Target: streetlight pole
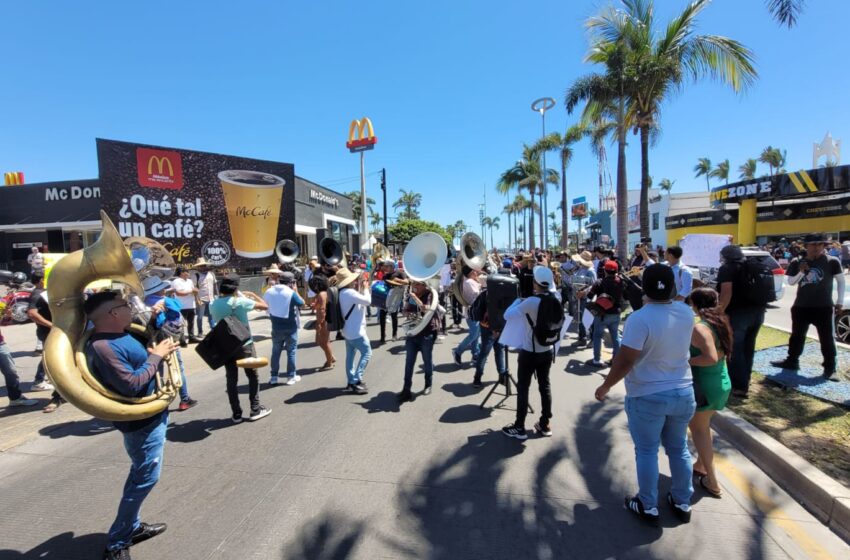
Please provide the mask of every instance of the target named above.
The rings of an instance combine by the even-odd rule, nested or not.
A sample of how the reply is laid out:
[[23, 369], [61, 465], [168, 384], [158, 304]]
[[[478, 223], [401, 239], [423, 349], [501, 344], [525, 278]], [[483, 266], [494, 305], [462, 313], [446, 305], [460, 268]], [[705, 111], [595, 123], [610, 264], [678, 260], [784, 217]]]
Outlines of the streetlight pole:
[[[543, 199], [541, 204], [543, 216], [541, 222], [543, 226], [543, 235], [541, 239], [544, 251], [549, 248], [548, 239], [549, 234], [548, 227], [548, 201], [546, 181], [546, 149], [542, 154], [542, 165], [541, 174], [542, 190], [541, 195]], [[532, 110], [540, 113], [542, 122], [542, 138], [545, 138], [545, 112], [554, 107], [556, 103], [554, 99], [550, 97], [543, 97], [534, 101], [531, 106]]]
[[384, 225], [383, 230], [383, 244], [388, 247], [389, 239], [388, 233], [387, 212], [387, 200], [386, 177], [386, 172], [385, 168], [382, 168], [381, 183], [381, 188], [383, 192], [383, 221]]

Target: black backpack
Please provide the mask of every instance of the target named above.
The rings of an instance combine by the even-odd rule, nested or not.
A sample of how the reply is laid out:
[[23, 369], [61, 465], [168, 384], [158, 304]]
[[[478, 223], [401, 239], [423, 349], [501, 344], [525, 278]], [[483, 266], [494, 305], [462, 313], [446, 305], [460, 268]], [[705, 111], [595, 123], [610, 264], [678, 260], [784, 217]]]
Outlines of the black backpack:
[[482, 289], [469, 307], [468, 312], [468, 317], [471, 321], [480, 322], [485, 318], [487, 311], [487, 289]]
[[231, 360], [252, 337], [249, 328], [234, 316], [230, 315], [221, 319], [209, 333], [195, 348], [198, 354], [212, 370], [216, 370]]
[[773, 269], [766, 262], [756, 259], [748, 259], [742, 266], [742, 272], [746, 289], [746, 296], [749, 302], [758, 305], [764, 305], [776, 301], [776, 291], [774, 281]]
[[548, 346], [552, 345], [559, 340], [564, 320], [564, 311], [561, 303], [555, 296], [550, 293], [538, 294], [534, 296], [540, 299], [538, 310], [536, 323], [532, 321], [531, 317], [526, 313], [526, 317], [533, 330], [532, 343], [536, 342], [542, 346]]
[[336, 331], [341, 330], [356, 306], [352, 306], [344, 316], [340, 305], [340, 291], [338, 287], [333, 286], [328, 288], [327, 292], [326, 321], [329, 331]]

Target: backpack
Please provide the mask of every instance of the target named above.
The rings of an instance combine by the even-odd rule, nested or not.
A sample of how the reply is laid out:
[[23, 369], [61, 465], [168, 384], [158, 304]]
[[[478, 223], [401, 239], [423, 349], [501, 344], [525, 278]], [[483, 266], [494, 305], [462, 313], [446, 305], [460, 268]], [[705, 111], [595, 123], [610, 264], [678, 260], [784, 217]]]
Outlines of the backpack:
[[480, 322], [485, 318], [487, 311], [487, 289], [482, 289], [469, 307], [467, 316], [471, 321]]
[[752, 303], [758, 305], [764, 305], [776, 301], [776, 291], [773, 272], [770, 266], [766, 263], [757, 259], [749, 259], [742, 265], [742, 272], [744, 280], [746, 297]]
[[221, 319], [202, 341], [198, 343], [195, 349], [198, 354], [211, 369], [215, 370], [224, 365], [234, 357], [252, 337], [250, 329], [232, 314]]
[[340, 292], [337, 286], [328, 287], [327, 294], [326, 321], [329, 331], [336, 331], [341, 330], [344, 326], [346, 321], [350, 316], [356, 306], [354, 306], [343, 316], [340, 303]]
[[526, 314], [526, 317], [533, 330], [532, 343], [537, 343], [543, 346], [548, 346], [552, 345], [560, 339], [564, 318], [563, 308], [560, 301], [556, 297], [550, 293], [538, 294], [534, 296], [540, 299], [537, 316], [537, 323], [533, 322], [530, 315]]

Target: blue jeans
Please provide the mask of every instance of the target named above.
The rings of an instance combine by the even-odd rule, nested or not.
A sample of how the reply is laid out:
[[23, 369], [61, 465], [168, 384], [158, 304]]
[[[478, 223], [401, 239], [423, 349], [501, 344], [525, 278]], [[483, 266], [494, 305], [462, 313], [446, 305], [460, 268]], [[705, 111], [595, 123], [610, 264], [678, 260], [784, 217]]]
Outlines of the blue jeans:
[[[348, 384], [353, 385], [361, 382], [365, 370], [370, 360], [372, 352], [369, 339], [365, 336], [351, 340], [345, 339], [346, 351], [346, 369]], [[355, 352], [359, 352], [361, 357], [355, 365]]]
[[162, 413], [160, 421], [151, 424], [142, 429], [123, 433], [124, 445], [131, 462], [131, 468], [125, 484], [123, 494], [115, 521], [109, 530], [107, 549], [114, 550], [129, 546], [131, 533], [140, 525], [140, 511], [142, 503], [159, 479], [162, 463], [168, 417], [168, 413]]
[[765, 313], [765, 308], [745, 308], [747, 309], [734, 310], [728, 314], [733, 333], [733, 347], [731, 356], [728, 360], [728, 371], [733, 389], [748, 391], [754, 358], [756, 339], [764, 319]]
[[282, 351], [286, 351], [287, 357], [287, 365], [286, 372], [290, 377], [294, 377], [297, 373], [296, 362], [296, 353], [298, 341], [298, 331], [289, 332], [277, 330], [272, 328], [272, 345], [270, 369], [272, 377], [277, 377], [279, 373], [280, 358]]
[[216, 321], [213, 320], [209, 308], [210, 302], [203, 302], [198, 305], [196, 301], [196, 312], [197, 332], [198, 336], [203, 336], [203, 320], [205, 316], [208, 320], [211, 331], [215, 327]]
[[181, 376], [182, 384], [179, 391], [181, 401], [188, 401], [190, 398], [188, 391], [187, 378], [186, 379], [185, 369], [181, 353], [179, 349], [177, 349], [174, 354], [175, 354], [179, 365]]
[[9, 400], [16, 400], [22, 396], [20, 388], [19, 378], [17, 374], [15, 363], [8, 346], [5, 342], [0, 342], [0, 370], [4, 378]]
[[598, 361], [601, 359], [601, 352], [602, 340], [604, 332], [607, 329], [611, 337], [614, 356], [619, 351], [619, 331], [620, 317], [619, 313], [615, 314], [603, 314], [595, 317], [592, 330], [593, 348], [593, 358]]
[[471, 350], [474, 363], [478, 359], [480, 347], [479, 343], [480, 329], [480, 323], [467, 318], [466, 321], [469, 331], [467, 335], [460, 343], [454, 351], [458, 354], [462, 356], [466, 350]]
[[403, 391], [410, 392], [412, 384], [413, 372], [417, 354], [421, 351], [423, 360], [423, 366], [425, 378], [425, 387], [431, 387], [433, 376], [433, 365], [432, 354], [436, 333], [426, 335], [414, 336], [407, 337], [405, 343], [406, 355]]
[[476, 369], [475, 374], [475, 379], [481, 379], [491, 349], [495, 350], [495, 360], [497, 372], [500, 376], [506, 373], [505, 361], [506, 347], [497, 342], [492, 330], [487, 327], [480, 326], [480, 346], [478, 356], [475, 365]]
[[696, 405], [692, 386], [636, 397], [626, 397], [625, 406], [629, 428], [635, 447], [636, 466], [639, 490], [638, 496], [645, 508], [657, 508], [658, 496], [658, 452], [659, 444], [663, 445], [668, 458], [672, 478], [671, 493], [676, 504], [689, 504], [693, 492], [691, 456], [687, 444], [687, 426], [695, 411]]

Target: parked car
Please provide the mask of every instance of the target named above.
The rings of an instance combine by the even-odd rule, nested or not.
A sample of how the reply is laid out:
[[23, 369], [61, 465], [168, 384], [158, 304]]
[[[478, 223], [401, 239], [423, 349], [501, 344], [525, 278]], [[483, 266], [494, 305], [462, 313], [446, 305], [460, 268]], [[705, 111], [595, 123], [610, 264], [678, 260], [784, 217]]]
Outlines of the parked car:
[[[776, 293], [776, 301], [781, 300], [784, 295], [785, 287], [785, 271], [773, 256], [769, 252], [756, 248], [748, 248], [744, 247], [742, 250], [747, 261], [757, 261], [762, 262], [772, 269], [774, 277], [774, 285]], [[717, 289], [716, 277], [718, 268], [700, 267], [698, 273], [695, 277], [711, 288]]]
[[835, 316], [835, 338], [840, 342], [850, 344], [850, 293], [845, 292], [842, 311]]

